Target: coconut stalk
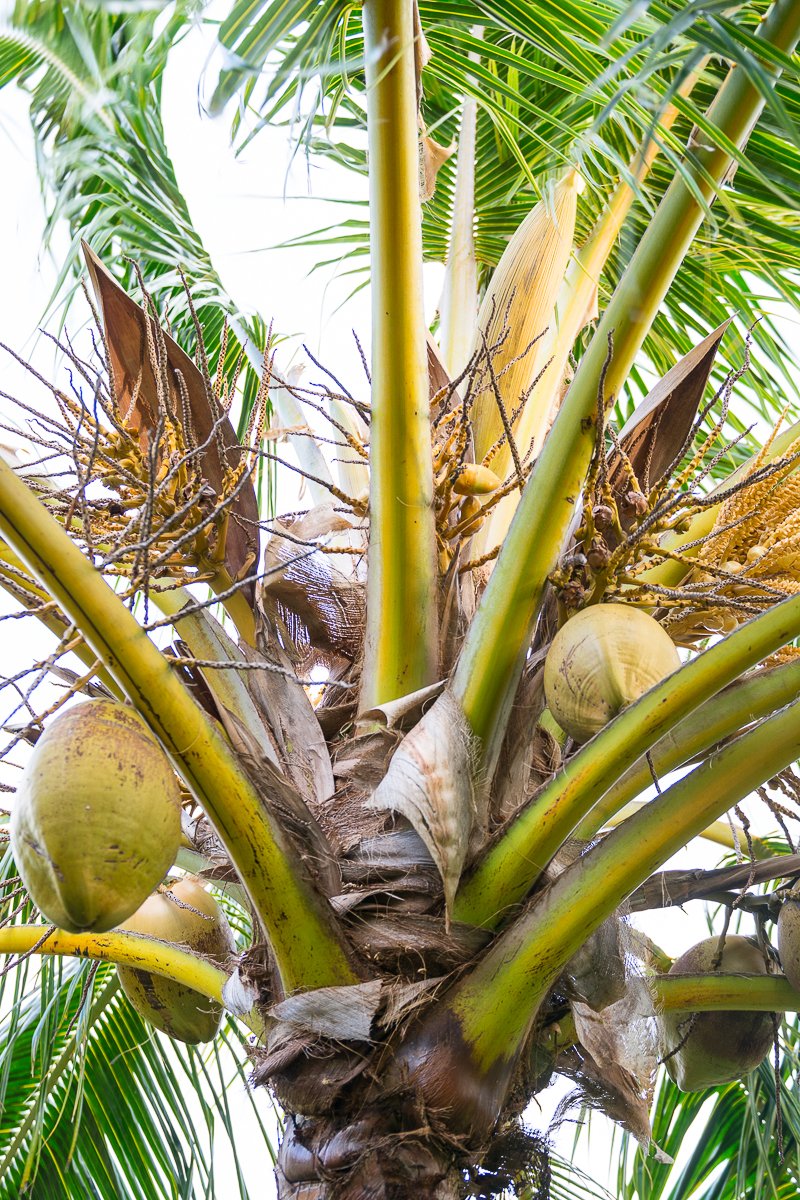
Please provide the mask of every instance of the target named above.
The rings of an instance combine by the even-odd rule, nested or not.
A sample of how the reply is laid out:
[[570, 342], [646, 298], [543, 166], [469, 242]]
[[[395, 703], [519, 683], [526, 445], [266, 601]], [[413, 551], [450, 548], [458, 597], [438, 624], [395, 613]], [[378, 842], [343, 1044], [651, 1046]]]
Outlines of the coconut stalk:
[[428, 393], [426, 328], [424, 319], [414, 16], [412, 0], [365, 0], [364, 11], [367, 102], [372, 308], [372, 387], [370, 437], [370, 532], [368, 556], [366, 628], [360, 704], [365, 710], [435, 682], [438, 665], [437, 571]]
[[783, 975], [767, 975], [749, 976], [717, 974], [711, 975], [657, 975], [648, 979], [648, 985], [657, 1011], [771, 1011], [780, 1012], [800, 1010], [800, 995]]
[[[461, 979], [399, 1053], [399, 1067], [420, 1089], [428, 1106], [453, 1106], [458, 1128], [472, 1132], [490, 1127], [502, 1108], [520, 1053], [543, 1002], [568, 960], [613, 911], [663, 862], [746, 795], [795, 759], [800, 751], [800, 700], [746, 733], [669, 788], [563, 871], [489, 948], [475, 968]], [[459, 1080], [458, 1096], [453, 1096], [449, 1080]]]
[[[656, 776], [663, 776], [704, 753], [708, 749], [739, 732], [742, 726], [757, 721], [791, 701], [800, 693], [800, 661], [793, 659], [782, 665], [759, 671], [751, 677], [741, 680], [702, 705], [650, 747], [649, 758]], [[642, 758], [620, 776], [575, 830], [576, 837], [589, 839], [620, 813], [627, 804], [653, 783], [649, 761]], [[727, 838], [723, 843], [735, 849], [730, 829], [726, 824]]]
[[[458, 890], [453, 910], [455, 919], [496, 929], [508, 912], [524, 898], [559, 847], [588, 815], [596, 803], [627, 769], [681, 718], [685, 717], [745, 671], [800, 634], [800, 595], [781, 602], [733, 632], [676, 671], [622, 712], [573, 757], [510, 824]], [[749, 721], [750, 697], [739, 701], [736, 730]], [[776, 705], [781, 702], [782, 684], [776, 686]]]
[[[464, 643], [452, 687], [481, 746], [484, 771], [492, 774], [513, 699], [533, 633], [545, 582], [557, 563], [584, 482], [596, 435], [598, 392], [602, 388], [607, 402], [619, 393], [661, 303], [706, 214], [707, 208], [735, 160], [717, 145], [698, 145], [685, 167], [689, 180], [677, 173], [642, 238], [582, 360], [558, 416], [527, 483], [516, 514]], [[732, 68], [707, 114], [724, 139], [741, 149], [765, 106], [765, 98], [740, 68]], [[800, 3], [796, 0], [778, 0], [759, 27], [757, 37], [790, 54], [800, 37]], [[774, 81], [781, 72], [768, 60], [763, 67]]]
[[133, 968], [162, 976], [174, 982], [193, 989], [223, 1005], [222, 991], [229, 975], [206, 958], [172, 944], [143, 935], [119, 931], [73, 934], [39, 924], [7, 925], [0, 930], [0, 955], [38, 954], [87, 958]]
[[71, 620], [164, 745], [176, 768], [214, 826], [269, 937], [285, 991], [353, 982], [357, 978], [340, 940], [330, 908], [314, 887], [280, 823], [269, 813], [221, 734], [194, 701], [155, 645], [86, 557], [10, 468], [0, 460], [0, 532]]

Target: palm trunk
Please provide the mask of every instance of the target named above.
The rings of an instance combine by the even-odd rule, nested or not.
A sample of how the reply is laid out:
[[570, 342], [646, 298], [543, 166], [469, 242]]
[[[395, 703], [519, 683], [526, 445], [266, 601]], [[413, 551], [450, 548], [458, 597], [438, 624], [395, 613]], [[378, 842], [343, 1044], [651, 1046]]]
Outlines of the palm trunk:
[[421, 1197], [432, 1200], [457, 1200], [463, 1193], [463, 1177], [454, 1164], [452, 1151], [436, 1145], [431, 1129], [418, 1128], [413, 1135], [392, 1127], [392, 1110], [383, 1104], [355, 1111], [351, 1119], [289, 1117], [287, 1121], [276, 1167], [276, 1175], [279, 1200], [414, 1200]]

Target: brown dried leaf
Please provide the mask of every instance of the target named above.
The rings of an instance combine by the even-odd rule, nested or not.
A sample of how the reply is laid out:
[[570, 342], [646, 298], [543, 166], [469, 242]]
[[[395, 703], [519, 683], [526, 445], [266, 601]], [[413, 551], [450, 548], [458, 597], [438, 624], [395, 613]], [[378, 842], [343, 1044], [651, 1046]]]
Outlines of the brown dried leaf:
[[433, 402], [435, 397], [442, 399], [450, 387], [451, 381], [449, 374], [442, 360], [440, 350], [429, 333], [427, 339], [427, 359], [429, 386], [429, 401]]
[[422, 202], [428, 201], [434, 195], [437, 175], [439, 170], [455, 151], [455, 144], [444, 146], [425, 134], [421, 140], [420, 198]]
[[290, 781], [282, 776], [278, 767], [268, 758], [262, 743], [264, 739], [254, 737], [250, 730], [233, 715], [228, 713], [229, 734], [241, 765], [256, 788], [265, 807], [277, 817], [276, 824], [291, 837], [301, 852], [309, 872], [326, 895], [337, 894], [341, 889], [341, 876], [332, 852], [331, 845], [303, 795]]
[[445, 686], [444, 680], [417, 691], [362, 712], [361, 719], [365, 721], [379, 721], [389, 729], [398, 728], [402, 729], [417, 723], [421, 716], [424, 706], [441, 694]]
[[[645, 492], [661, 479], [686, 440], [698, 412], [719, 345], [732, 319], [728, 318], [668, 371], [637, 408], [620, 433], [620, 441]], [[625, 480], [620, 456], [614, 449], [609, 456], [609, 480], [615, 491]]]
[[[258, 713], [270, 732], [286, 772], [303, 797], [316, 811], [328, 802], [334, 791], [333, 771], [327, 744], [306, 691], [294, 677], [273, 671], [249, 671], [246, 681]], [[290, 662], [274, 642], [267, 645], [259, 635], [259, 654], [243, 644], [242, 653], [250, 662], [268, 661], [289, 670]]]
[[[365, 602], [363, 584], [335, 569], [329, 556], [311, 552], [313, 543], [333, 533], [340, 533], [352, 529], [352, 521], [328, 504], [316, 506], [299, 518], [272, 522], [273, 534], [265, 548], [264, 569], [272, 572], [265, 578], [262, 588], [262, 603], [271, 600], [280, 605], [289, 624], [290, 635], [299, 645], [307, 639], [311, 648], [324, 654], [332, 654], [352, 660], [358, 654], [363, 636]], [[304, 549], [303, 543], [310, 543], [308, 550]]]
[[294, 994], [272, 1008], [270, 1016], [289, 1024], [297, 1030], [332, 1039], [346, 1041], [369, 1041], [373, 1021], [380, 1005], [383, 985], [381, 980], [372, 980], [355, 985], [319, 988], [312, 991]]
[[568, 963], [564, 973], [572, 995], [598, 1013], [625, 998], [627, 990], [626, 953], [628, 937], [618, 917], [612, 915], [592, 934]]
[[624, 1126], [644, 1145], [650, 1145], [652, 1137], [649, 1115], [657, 1064], [657, 1050], [651, 997], [643, 979], [631, 979], [625, 998], [599, 1012], [576, 1000], [571, 1005], [580, 1047], [580, 1068], [569, 1072], [577, 1078], [588, 1101]]
[[485, 821], [485, 813], [478, 814], [479, 794], [474, 785], [473, 749], [470, 730], [460, 706], [450, 691], [446, 690], [405, 738], [393, 756], [386, 775], [367, 804], [368, 808], [398, 812], [408, 819], [427, 846], [442, 877], [447, 913], [449, 914], [464, 864], [473, 827]]
[[[158, 406], [156, 377], [147, 350], [147, 323], [155, 330], [155, 322], [120, 286], [87, 243], [82, 242], [84, 257], [103, 321], [110, 359], [114, 395], [120, 418], [138, 437], [143, 449], [147, 446], [158, 424]], [[221, 497], [225, 469], [236, 470], [242, 461], [242, 449], [231, 424], [208, 394], [202, 375], [193, 361], [169, 335], [163, 334], [167, 355], [167, 380], [175, 413], [179, 418], [182, 411], [177, 376], [182, 376], [188, 396], [192, 429], [184, 431], [187, 445], [208, 443], [201, 457], [203, 475], [217, 497]], [[235, 581], [258, 557], [258, 504], [252, 483], [248, 480], [231, 503], [224, 552], [225, 568]], [[250, 601], [254, 600], [255, 588], [249, 584], [244, 590]], [[220, 438], [211, 435], [218, 421]], [[225, 463], [221, 457], [219, 444], [224, 449]]]

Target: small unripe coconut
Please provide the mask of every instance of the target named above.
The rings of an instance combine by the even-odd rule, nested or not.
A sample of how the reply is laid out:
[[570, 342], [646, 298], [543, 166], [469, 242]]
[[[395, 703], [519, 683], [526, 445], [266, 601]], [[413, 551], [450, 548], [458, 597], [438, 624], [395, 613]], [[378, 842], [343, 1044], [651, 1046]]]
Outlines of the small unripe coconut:
[[[196, 878], [188, 877], [175, 882], [162, 892], [150, 896], [132, 917], [122, 925], [122, 929], [184, 946], [223, 965], [235, 950], [235, 943], [231, 929], [219, 905]], [[191, 1044], [209, 1042], [218, 1032], [223, 1010], [219, 1004], [191, 988], [147, 971], [128, 967], [118, 967], [118, 974], [123, 990], [133, 1006], [146, 1021], [172, 1038]]]
[[458, 518], [460, 522], [464, 522], [476, 517], [481, 510], [481, 502], [474, 496], [468, 495], [461, 501]]
[[453, 480], [452, 489], [455, 494], [476, 496], [489, 494], [500, 487], [501, 480], [491, 469], [480, 464], [466, 463], [459, 468]]
[[[699, 1013], [668, 1011], [659, 1016], [661, 1054], [668, 1072], [675, 1083], [683, 1091], [696, 1091], [729, 1083], [744, 1076], [760, 1064], [769, 1053], [774, 1037], [772, 1014], [754, 1011], [712, 1011]], [[715, 966], [719, 953], [719, 937], [704, 939], [679, 957], [670, 968], [669, 975], [749, 974], [764, 975], [770, 973], [763, 954], [754, 939], [729, 934], [725, 939], [720, 964]]]
[[546, 658], [544, 672], [544, 685], [547, 704], [555, 720], [576, 741], [583, 742], [592, 737], [623, 709], [680, 666], [678, 651], [664, 628], [648, 614], [631, 606], [618, 604], [599, 604], [581, 610], [568, 620], [555, 637]]
[[110, 700], [91, 700], [68, 708], [49, 725], [34, 748], [13, 808], [10, 825], [12, 852], [25, 886], [47, 921], [68, 932], [107, 932], [131, 915], [164, 877], [174, 861], [180, 841], [180, 786], [165, 754], [134, 711]]
[[796, 990], [800, 990], [800, 897], [789, 895], [781, 907], [777, 924], [777, 937], [778, 951], [783, 971], [791, 986]]

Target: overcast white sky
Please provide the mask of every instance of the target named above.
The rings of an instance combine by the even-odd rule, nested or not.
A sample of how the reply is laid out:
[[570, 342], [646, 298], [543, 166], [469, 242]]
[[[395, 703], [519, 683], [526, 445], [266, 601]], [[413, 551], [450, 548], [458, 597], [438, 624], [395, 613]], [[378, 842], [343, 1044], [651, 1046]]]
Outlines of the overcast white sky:
[[[355, 327], [365, 347], [369, 345], [369, 299], [365, 289], [338, 310], [351, 285], [330, 270], [309, 274], [316, 258], [313, 251], [283, 251], [270, 248], [292, 236], [332, 223], [344, 210], [331, 207], [323, 198], [364, 199], [366, 186], [351, 174], [328, 166], [308, 169], [300, 156], [287, 178], [290, 153], [285, 130], [275, 130], [259, 136], [239, 160], [230, 152], [228, 120], [205, 120], [199, 111], [197, 82], [208, 53], [209, 37], [198, 30], [177, 50], [165, 84], [165, 117], [170, 149], [192, 216], [228, 289], [244, 311], [256, 310], [267, 320], [274, 319], [276, 331], [293, 337], [292, 348], [306, 339], [316, 355], [342, 377], [361, 382], [361, 369], [349, 332]], [[53, 351], [34, 333], [54, 285], [64, 241], [57, 238], [53, 256], [42, 250], [43, 213], [23, 95], [9, 87], [0, 94], [0, 223], [4, 232], [3, 285], [0, 289], [0, 339], [24, 354], [33, 355], [44, 374], [53, 371]], [[661, 914], [649, 923], [650, 930], [667, 952], [677, 953], [706, 933], [699, 904], [690, 919], [678, 911]], [[235, 1084], [230, 1100], [245, 1130], [251, 1130], [254, 1153], [244, 1167], [253, 1196], [272, 1196], [256, 1126]], [[609, 1158], [609, 1132], [605, 1122], [594, 1116], [591, 1139], [583, 1138], [578, 1160], [605, 1183], [606, 1175], [597, 1168]], [[31, 382], [10, 363], [0, 363], [0, 389], [27, 397]], [[717, 852], [697, 842], [675, 860], [675, 865], [716, 865]], [[563, 1088], [559, 1086], [542, 1095], [542, 1116], [531, 1111], [531, 1120], [545, 1128]], [[441, 269], [426, 268], [426, 308], [431, 316], [438, 300]], [[240, 1194], [232, 1174], [224, 1185], [225, 1167], [221, 1168], [217, 1200], [231, 1200]], [[12, 646], [4, 636], [5, 663], [24, 660], [25, 645]], [[566, 1130], [557, 1139], [562, 1153], [568, 1152], [572, 1134]], [[218, 1156], [225, 1163], [226, 1148], [220, 1141]]]

